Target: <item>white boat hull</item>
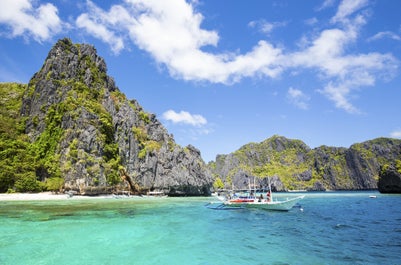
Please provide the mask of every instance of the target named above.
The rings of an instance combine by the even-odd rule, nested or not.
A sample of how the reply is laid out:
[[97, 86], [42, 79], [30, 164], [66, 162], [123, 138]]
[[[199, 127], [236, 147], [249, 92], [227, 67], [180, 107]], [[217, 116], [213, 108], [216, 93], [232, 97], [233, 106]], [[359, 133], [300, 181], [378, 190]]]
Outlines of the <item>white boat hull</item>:
[[304, 198], [304, 195], [284, 200], [276, 201], [269, 201], [263, 200], [259, 201], [258, 199], [255, 199], [251, 201], [243, 202], [227, 201], [223, 204], [234, 207], [239, 207], [256, 208], [270, 210], [284, 211], [288, 211], [295, 206], [298, 202], [300, 200]]

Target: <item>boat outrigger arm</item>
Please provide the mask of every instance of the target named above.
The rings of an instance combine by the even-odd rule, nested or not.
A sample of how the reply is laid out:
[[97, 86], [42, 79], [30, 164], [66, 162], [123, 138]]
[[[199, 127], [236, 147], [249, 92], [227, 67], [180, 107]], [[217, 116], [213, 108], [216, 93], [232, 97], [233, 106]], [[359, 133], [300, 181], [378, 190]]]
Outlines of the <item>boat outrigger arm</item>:
[[209, 202], [204, 206], [210, 209], [217, 210], [238, 210], [246, 208], [244, 207], [236, 207], [228, 205], [227, 204], [218, 202], [219, 203]]

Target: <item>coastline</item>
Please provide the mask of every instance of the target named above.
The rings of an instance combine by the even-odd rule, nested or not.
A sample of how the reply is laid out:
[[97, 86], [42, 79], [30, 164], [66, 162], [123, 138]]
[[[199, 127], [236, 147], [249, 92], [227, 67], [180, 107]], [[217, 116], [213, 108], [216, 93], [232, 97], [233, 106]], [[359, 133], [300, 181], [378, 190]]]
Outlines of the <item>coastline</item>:
[[[0, 193], [0, 201], [40, 201], [63, 200], [94, 200], [99, 199], [132, 198], [145, 198], [154, 197], [158, 198], [158, 196], [141, 196], [133, 195], [125, 197], [125, 196], [120, 197], [112, 194], [108, 194], [92, 196], [84, 195], [75, 195], [71, 196], [66, 193], [61, 193], [57, 194], [50, 192], [41, 192], [39, 193]], [[382, 194], [377, 190], [363, 190], [359, 191], [334, 191], [312, 192], [279, 192], [275, 193], [275, 197], [280, 197], [293, 196], [297, 194], [302, 194], [310, 198], [318, 197], [339, 196], [360, 196], [360, 195], [369, 197], [370, 196], [376, 196], [389, 195], [387, 194]]]
[[112, 198], [112, 195], [90, 196], [75, 195], [71, 197], [67, 194], [57, 194], [50, 192], [43, 192], [39, 193], [1, 193], [0, 196], [0, 201], [30, 201], [51, 200], [65, 200], [86, 199], [91, 199], [108, 198]]

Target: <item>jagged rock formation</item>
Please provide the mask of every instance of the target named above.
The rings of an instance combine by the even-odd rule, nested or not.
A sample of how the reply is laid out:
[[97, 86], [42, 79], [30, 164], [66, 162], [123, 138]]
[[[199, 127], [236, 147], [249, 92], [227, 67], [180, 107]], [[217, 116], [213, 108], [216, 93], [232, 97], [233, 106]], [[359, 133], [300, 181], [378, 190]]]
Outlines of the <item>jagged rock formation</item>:
[[226, 188], [231, 188], [232, 184], [235, 188], [247, 188], [251, 176], [257, 176], [256, 185], [262, 187], [266, 187], [266, 176], [272, 177], [272, 185], [274, 190], [301, 190], [305, 189], [318, 191], [327, 190], [354, 190], [377, 189], [377, 183], [379, 178], [380, 166], [393, 163], [401, 159], [401, 140], [382, 138], [355, 144], [348, 148], [343, 148], [323, 146], [314, 149], [310, 148], [300, 140], [293, 140], [280, 136], [274, 136], [260, 143], [251, 143], [228, 155], [218, 155], [215, 162], [210, 163], [209, 166], [216, 177], [220, 179]]
[[[192, 146], [180, 147], [153, 114], [144, 111], [137, 101], [127, 99], [116, 86], [113, 79], [107, 75], [107, 66], [92, 45], [74, 44], [67, 38], [57, 42], [49, 53], [41, 70], [34, 75], [28, 85], [0, 83], [0, 192], [13, 191], [59, 190], [60, 184], [66, 189], [89, 195], [114, 192], [118, 190], [130, 189], [136, 192], [151, 190], [162, 190], [172, 195], [208, 195], [213, 181], [216, 187], [237, 188], [247, 188], [254, 176], [260, 176], [256, 180], [256, 185], [266, 187], [268, 183], [264, 176], [271, 176], [272, 189], [278, 191], [299, 189], [318, 190], [347, 190], [378, 189], [380, 168], [401, 164], [401, 140], [380, 138], [353, 145], [349, 148], [343, 148], [323, 146], [312, 149], [300, 140], [293, 140], [278, 136], [274, 136], [260, 143], [251, 143], [228, 155], [218, 155], [215, 161], [206, 166], [201, 158], [199, 150]], [[395, 190], [398, 184], [394, 184], [394, 170], [380, 176], [379, 189], [384, 190]]]
[[65, 189], [75, 190], [83, 194], [109, 193], [118, 188], [123, 189], [126, 184], [121, 180], [120, 172], [122, 168], [142, 190], [163, 190], [172, 195], [209, 195], [212, 181], [211, 175], [203, 161], [198, 150], [194, 146], [180, 147], [153, 114], [145, 112], [136, 100], [128, 101], [116, 86], [113, 79], [107, 75], [107, 67], [102, 57], [98, 56], [94, 46], [83, 44], [74, 44], [68, 39], [62, 39], [56, 43], [49, 53], [41, 70], [33, 76], [24, 95], [20, 114], [25, 118], [26, 130], [38, 155], [37, 177], [43, 180], [57, 176], [65, 179]]
[[383, 166], [381, 172], [380, 170], [380, 175], [378, 185], [379, 192], [384, 193], [401, 193], [401, 163], [399, 163], [399, 167], [397, 170], [396, 166], [392, 165], [387, 166]]

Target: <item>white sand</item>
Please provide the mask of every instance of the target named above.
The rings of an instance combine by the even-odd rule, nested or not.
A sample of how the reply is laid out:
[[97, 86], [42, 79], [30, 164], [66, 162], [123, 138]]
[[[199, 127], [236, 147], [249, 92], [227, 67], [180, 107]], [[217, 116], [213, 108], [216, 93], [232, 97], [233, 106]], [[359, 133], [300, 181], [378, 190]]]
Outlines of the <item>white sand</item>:
[[70, 197], [66, 194], [56, 194], [49, 192], [43, 192], [41, 193], [4, 193], [0, 194], [0, 201], [21, 201], [42, 200], [51, 200], [84, 199], [89, 199], [104, 198], [108, 198], [112, 197], [111, 195], [103, 196], [83, 196], [75, 195], [72, 197]]

